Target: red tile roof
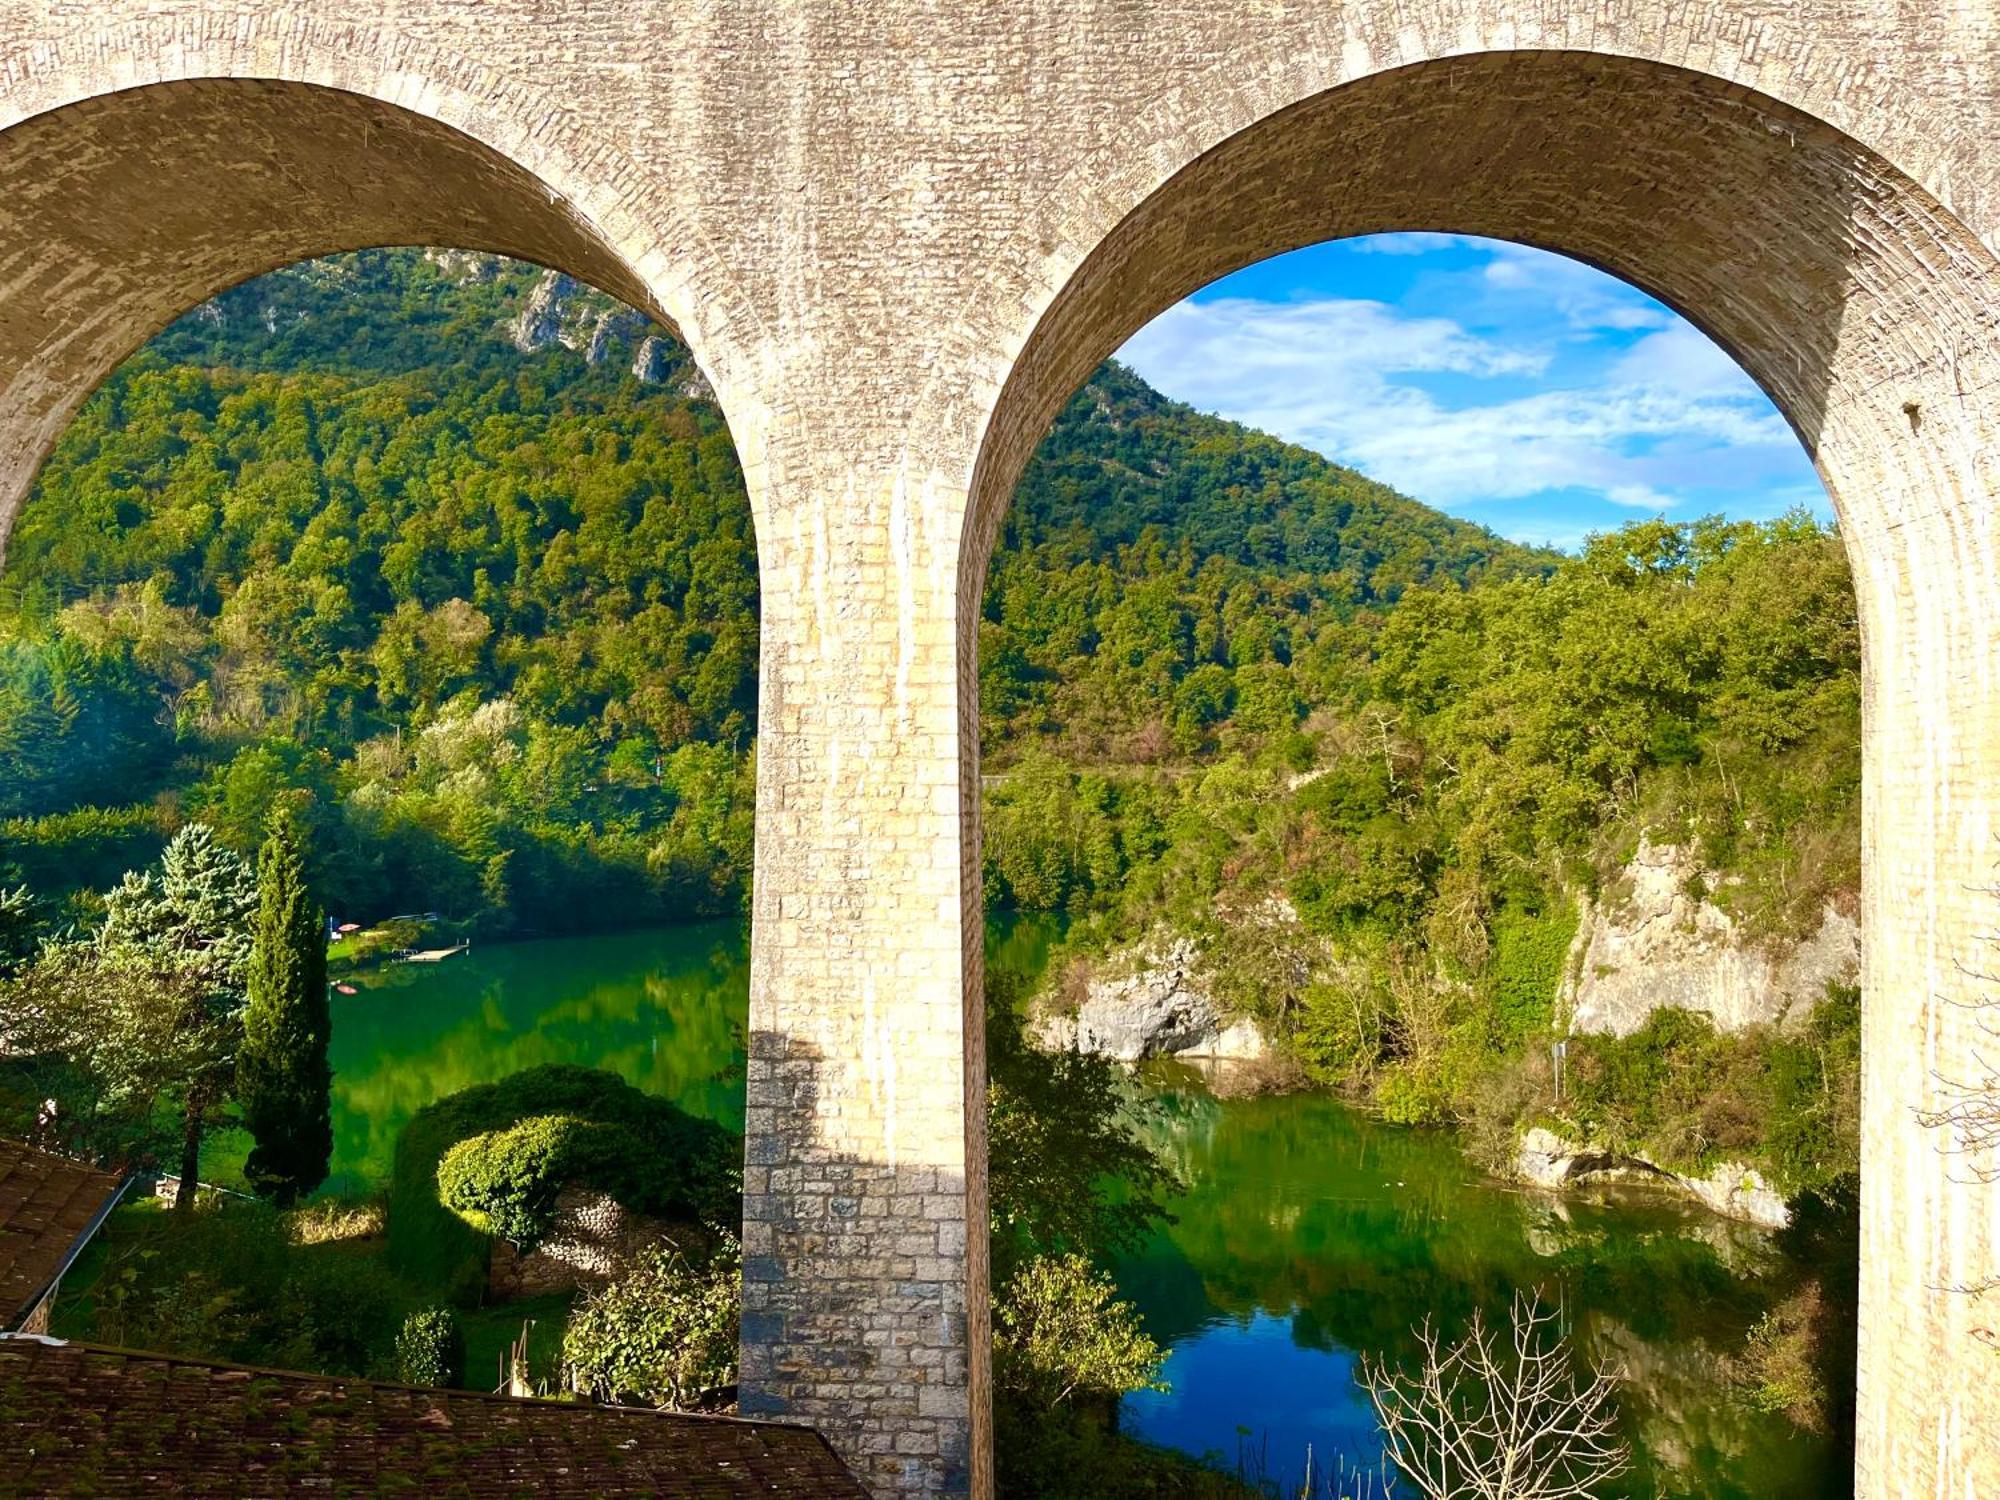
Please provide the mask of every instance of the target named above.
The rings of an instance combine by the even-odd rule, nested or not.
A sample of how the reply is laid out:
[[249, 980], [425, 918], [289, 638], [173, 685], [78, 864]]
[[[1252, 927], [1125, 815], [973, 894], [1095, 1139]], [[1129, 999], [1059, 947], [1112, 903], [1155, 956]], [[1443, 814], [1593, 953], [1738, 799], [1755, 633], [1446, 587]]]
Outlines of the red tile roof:
[[0, 1329], [13, 1329], [37, 1304], [116, 1201], [124, 1180], [119, 1176], [10, 1141], [0, 1140]]
[[364, 1496], [660, 1496], [675, 1500], [866, 1500], [866, 1493], [818, 1435], [808, 1429], [730, 1419], [521, 1399], [254, 1369], [25, 1337], [0, 1338], [0, 1490], [35, 1495], [288, 1496], [301, 1492]]

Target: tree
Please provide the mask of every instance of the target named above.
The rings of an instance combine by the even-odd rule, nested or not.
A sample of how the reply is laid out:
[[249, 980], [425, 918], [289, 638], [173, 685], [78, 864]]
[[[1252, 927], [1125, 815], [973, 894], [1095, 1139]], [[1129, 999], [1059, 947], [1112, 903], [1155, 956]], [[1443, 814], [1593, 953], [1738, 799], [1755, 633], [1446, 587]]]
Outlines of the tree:
[[54, 1149], [108, 1162], [142, 1162], [173, 1148], [178, 1131], [161, 1132], [162, 1115], [184, 1108], [189, 1083], [224, 1073], [235, 1048], [235, 1024], [206, 1003], [201, 986], [186, 974], [129, 951], [105, 951], [88, 943], [47, 946], [20, 975], [0, 981], [0, 1034], [5, 1036], [13, 1065], [31, 1085], [34, 1099], [54, 1101], [41, 1118], [37, 1137]]
[[29, 888], [24, 884], [12, 888], [0, 887], [0, 977], [15, 972], [27, 962], [33, 954], [40, 915], [37, 902]]
[[1446, 1347], [1428, 1320], [1418, 1332], [1423, 1357], [1415, 1373], [1398, 1372], [1364, 1355], [1359, 1375], [1375, 1406], [1396, 1468], [1429, 1500], [1583, 1500], [1628, 1467], [1628, 1450], [1617, 1436], [1613, 1373], [1600, 1366], [1587, 1382], [1576, 1377], [1567, 1339], [1553, 1332], [1557, 1314], [1533, 1294], [1516, 1294], [1509, 1333], [1501, 1337], [1477, 1311], [1464, 1338]]
[[1136, 1100], [1118, 1065], [1103, 1057], [1076, 1051], [1043, 1052], [1027, 1041], [1009, 980], [993, 974], [987, 995], [989, 1191], [992, 1253], [997, 1279], [1036, 1255], [1075, 1253], [1104, 1257], [1138, 1248], [1154, 1225], [1170, 1220], [1160, 1198], [1182, 1189], [1170, 1162], [1135, 1129]]
[[106, 895], [106, 915], [95, 942], [100, 954], [117, 965], [145, 969], [181, 1000], [177, 1030], [187, 1042], [172, 1051], [190, 1070], [176, 1081], [182, 1123], [179, 1182], [175, 1207], [184, 1211], [193, 1207], [203, 1135], [228, 1099], [241, 1027], [257, 893], [254, 875], [237, 855], [220, 845], [207, 825], [191, 822], [170, 840], [155, 870], [127, 874], [119, 887]]
[[304, 855], [297, 823], [288, 806], [281, 804], [272, 814], [258, 869], [258, 912], [248, 971], [243, 1045], [238, 1059], [236, 1088], [245, 1123], [256, 1141], [244, 1169], [253, 1190], [287, 1207], [324, 1180], [332, 1151], [328, 1049], [331, 1025], [327, 988], [325, 916], [306, 885]]
[[457, 1386], [464, 1377], [465, 1345], [462, 1327], [453, 1309], [439, 1306], [415, 1310], [408, 1315], [395, 1341], [396, 1365], [399, 1378], [408, 1385], [439, 1387]]
[[667, 1409], [684, 1410], [702, 1406], [735, 1380], [741, 1305], [741, 1272], [734, 1246], [728, 1245], [704, 1266], [691, 1265], [672, 1244], [654, 1250], [624, 1274], [577, 1305], [564, 1332], [563, 1359], [571, 1387], [608, 1402], [638, 1400]]
[[1166, 1354], [1144, 1331], [1135, 1307], [1117, 1299], [1115, 1284], [1080, 1255], [1040, 1256], [1023, 1265], [1009, 1281], [993, 1309], [995, 1385], [1048, 1411], [1083, 1395], [1112, 1399], [1135, 1390], [1167, 1390], [1159, 1378]]

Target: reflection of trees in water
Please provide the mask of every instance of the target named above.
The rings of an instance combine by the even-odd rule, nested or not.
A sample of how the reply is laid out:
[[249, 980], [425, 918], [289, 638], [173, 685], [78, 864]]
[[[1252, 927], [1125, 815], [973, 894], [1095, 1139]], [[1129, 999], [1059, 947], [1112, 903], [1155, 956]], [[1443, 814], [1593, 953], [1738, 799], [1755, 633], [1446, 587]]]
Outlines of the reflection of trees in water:
[[336, 1000], [334, 1032], [336, 1172], [378, 1182], [387, 1176], [397, 1134], [419, 1107], [460, 1089], [549, 1062], [570, 1062], [607, 1069], [699, 1116], [741, 1129], [748, 970], [738, 926], [706, 924], [683, 929], [494, 946], [434, 965], [402, 965], [371, 975], [361, 994]]
[[[1464, 1331], [1475, 1311], [1503, 1320], [1517, 1288], [1537, 1287], [1559, 1304], [1586, 1358], [1616, 1358], [1629, 1372], [1621, 1398], [1634, 1437], [1655, 1456], [1699, 1472], [1793, 1434], [1781, 1421], [1749, 1413], [1728, 1394], [1723, 1356], [1738, 1351], [1751, 1324], [1800, 1279], [1800, 1264], [1780, 1253], [1770, 1237], [1662, 1199], [1559, 1199], [1515, 1190], [1481, 1177], [1443, 1134], [1386, 1127], [1325, 1098], [1295, 1096], [1229, 1102], [1184, 1096], [1163, 1098], [1156, 1125], [1192, 1190], [1170, 1205], [1177, 1221], [1120, 1271], [1120, 1286], [1142, 1306], [1154, 1337], [1179, 1344], [1222, 1317], [1239, 1323], [1259, 1311], [1290, 1319], [1292, 1338], [1301, 1347], [1410, 1361], [1418, 1351], [1413, 1329], [1428, 1314], [1449, 1339]], [[1726, 1487], [1688, 1490], [1690, 1494], [1756, 1493]]]

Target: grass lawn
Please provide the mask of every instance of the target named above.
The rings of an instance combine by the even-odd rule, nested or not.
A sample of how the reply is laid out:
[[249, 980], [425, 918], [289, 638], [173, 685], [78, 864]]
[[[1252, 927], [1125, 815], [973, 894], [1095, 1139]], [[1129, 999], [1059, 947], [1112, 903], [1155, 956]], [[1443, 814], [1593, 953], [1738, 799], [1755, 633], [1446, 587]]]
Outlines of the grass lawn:
[[[56, 1336], [284, 1368], [395, 1380], [394, 1336], [409, 1313], [444, 1300], [438, 1293], [394, 1275], [387, 1265], [379, 1200], [321, 1200], [284, 1214], [260, 1204], [210, 1198], [191, 1220], [177, 1219], [169, 1207], [150, 1197], [132, 1199], [115, 1211], [66, 1276], [51, 1321]], [[500, 1383], [502, 1356], [529, 1322], [530, 1379], [553, 1391], [572, 1294], [557, 1294], [459, 1312], [467, 1347], [464, 1388], [490, 1392]]]
[[532, 1381], [553, 1387], [559, 1368], [563, 1332], [574, 1298], [573, 1294], [554, 1294], [483, 1307], [459, 1314], [466, 1341], [465, 1387], [491, 1391], [499, 1386], [503, 1374], [501, 1362], [508, 1347], [519, 1337], [524, 1321], [533, 1321], [529, 1342], [529, 1368]]

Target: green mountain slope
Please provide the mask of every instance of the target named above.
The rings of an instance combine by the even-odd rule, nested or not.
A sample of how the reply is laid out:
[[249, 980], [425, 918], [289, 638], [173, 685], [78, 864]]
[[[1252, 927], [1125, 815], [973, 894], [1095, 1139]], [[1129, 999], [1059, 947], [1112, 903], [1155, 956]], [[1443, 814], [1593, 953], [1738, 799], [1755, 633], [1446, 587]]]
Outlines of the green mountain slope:
[[[53, 876], [66, 861], [48, 852], [87, 835], [106, 862], [180, 818], [202, 815], [246, 847], [270, 798], [289, 788], [311, 802], [330, 900], [353, 916], [421, 906], [496, 927], [552, 925], [560, 908], [620, 922], [733, 908], [748, 875], [748, 752], [755, 733], [756, 586], [752, 530], [726, 426], [684, 349], [629, 309], [556, 275], [492, 257], [406, 250], [367, 252], [298, 266], [237, 287], [163, 331], [86, 405], [49, 460], [9, 545], [0, 661], [0, 816], [70, 820], [14, 832], [17, 865]], [[1138, 746], [1151, 759], [1208, 752], [1230, 727], [1238, 672], [1267, 695], [1300, 656], [1416, 582], [1535, 572], [1548, 561], [1418, 505], [1319, 457], [1170, 403], [1110, 365], [1067, 408], [1025, 478], [989, 594], [988, 739], [1080, 736], [1098, 749]], [[72, 810], [89, 803], [149, 811], [78, 822]]]

